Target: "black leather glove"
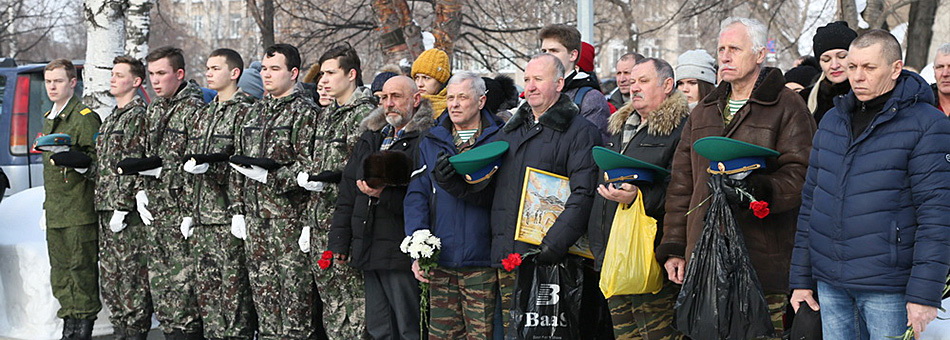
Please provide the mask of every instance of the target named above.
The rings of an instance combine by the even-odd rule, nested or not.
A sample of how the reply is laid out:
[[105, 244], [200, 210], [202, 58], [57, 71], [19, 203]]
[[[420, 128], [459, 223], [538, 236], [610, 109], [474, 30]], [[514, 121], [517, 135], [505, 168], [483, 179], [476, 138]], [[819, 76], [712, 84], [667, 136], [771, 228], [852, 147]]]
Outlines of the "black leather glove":
[[51, 163], [57, 166], [82, 169], [83, 168], [88, 168], [93, 160], [90, 157], [76, 150], [70, 150], [63, 152], [57, 153], [50, 156]]
[[230, 155], [226, 153], [215, 153], [213, 154], [191, 154], [187, 155], [183, 158], [183, 162], [186, 162], [192, 159], [194, 159], [197, 165], [208, 163], [216, 163], [221, 162], [228, 161]]
[[767, 181], [763, 178], [754, 174], [752, 174], [742, 180], [738, 180], [727, 177], [722, 178], [724, 193], [729, 203], [746, 208], [752, 201], [746, 196], [738, 192], [736, 189], [741, 189], [753, 196], [754, 200], [771, 202], [771, 188]]
[[127, 158], [121, 161], [117, 165], [117, 173], [121, 175], [133, 175], [139, 172], [160, 167], [163, 165], [162, 159], [157, 156], [151, 156], [153, 157], [139, 158]]
[[438, 158], [436, 164], [435, 169], [433, 169], [433, 175], [435, 179], [438, 183], [445, 183], [453, 180], [457, 173], [454, 167], [449, 160], [449, 156], [443, 151], [439, 151]]
[[746, 205], [751, 202], [748, 198], [740, 192], [740, 190], [755, 196], [751, 187], [744, 179], [742, 180], [733, 179], [728, 177], [723, 177], [722, 181], [723, 185], [723, 191], [728, 203], [738, 206]]
[[537, 264], [547, 265], [551, 265], [559, 263], [563, 260], [564, 254], [560, 254], [553, 250], [553, 249], [542, 243], [540, 250], [536, 258]]
[[318, 182], [333, 183], [338, 184], [342, 179], [342, 172], [338, 171], [324, 171], [316, 175], [309, 175], [309, 181]]
[[241, 165], [252, 166], [258, 166], [266, 170], [271, 171], [275, 170], [281, 167], [281, 165], [272, 159], [266, 158], [256, 158], [239, 155], [235, 155], [230, 157], [230, 162]]

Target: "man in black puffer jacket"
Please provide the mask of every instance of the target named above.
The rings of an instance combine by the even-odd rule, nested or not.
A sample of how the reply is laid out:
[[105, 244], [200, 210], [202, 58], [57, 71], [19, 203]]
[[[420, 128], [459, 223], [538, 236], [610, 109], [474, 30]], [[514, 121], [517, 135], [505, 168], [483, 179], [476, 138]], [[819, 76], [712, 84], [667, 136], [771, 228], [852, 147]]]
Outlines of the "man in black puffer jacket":
[[[363, 165], [367, 158], [373, 158], [367, 165], [376, 168], [386, 162], [386, 175], [411, 172], [418, 145], [424, 132], [434, 125], [430, 104], [421, 97], [412, 79], [404, 76], [396, 76], [387, 81], [380, 96], [380, 106], [364, 119], [359, 128], [363, 131], [344, 169], [329, 235], [329, 246], [339, 264], [347, 263], [352, 267], [363, 270], [365, 283], [366, 329], [373, 338], [419, 339], [419, 287], [411, 271], [411, 259], [398, 248], [405, 235], [403, 212], [403, 201], [407, 191], [408, 175], [401, 180], [392, 175], [379, 182], [372, 180], [377, 178]], [[379, 157], [382, 151], [402, 152], [410, 160], [394, 172], [398, 159], [392, 158], [392, 153]]]

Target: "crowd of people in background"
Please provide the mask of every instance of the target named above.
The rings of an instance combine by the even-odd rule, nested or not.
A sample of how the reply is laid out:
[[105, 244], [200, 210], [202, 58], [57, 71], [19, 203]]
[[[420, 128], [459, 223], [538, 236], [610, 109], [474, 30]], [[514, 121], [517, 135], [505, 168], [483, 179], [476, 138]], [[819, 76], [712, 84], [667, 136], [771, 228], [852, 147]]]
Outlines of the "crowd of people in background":
[[[512, 255], [529, 255], [539, 265], [565, 265], [571, 246], [586, 236], [592, 256], [582, 261], [583, 298], [575, 313], [581, 339], [686, 339], [675, 318], [683, 282], [702, 233], [716, 164], [697, 152], [693, 142], [708, 137], [724, 137], [777, 151], [748, 175], [721, 177], [778, 339], [788, 331], [798, 310], [820, 310], [821, 330], [828, 339], [878, 339], [923, 331], [941, 306], [950, 260], [950, 44], [941, 44], [934, 59], [935, 85], [903, 67], [900, 43], [880, 29], [859, 34], [842, 21], [817, 28], [813, 53], [785, 72], [766, 65], [766, 27], [752, 18], [729, 18], [721, 23], [716, 51], [684, 50], [675, 64], [630, 51], [614, 63], [617, 90], [604, 94], [594, 72], [594, 50], [573, 26], [548, 24], [538, 33], [539, 52], [524, 67], [523, 91], [507, 76], [490, 77], [452, 68], [449, 54], [434, 48], [421, 53], [408, 70], [386, 65], [365, 85], [360, 57], [349, 44], [329, 48], [307, 69], [294, 45], [275, 44], [250, 66], [236, 51], [221, 47], [207, 56], [206, 90], [185, 74], [184, 51], [173, 47], [155, 48], [144, 61], [124, 56], [115, 57], [110, 85], [117, 104], [103, 120], [75, 96], [76, 68], [67, 60], [52, 61], [45, 69], [46, 91], [53, 104], [34, 147], [43, 152], [46, 198], [41, 226], [47, 231], [53, 292], [62, 307], [63, 339], [89, 339], [103, 297], [117, 339], [146, 339], [155, 315], [166, 339], [502, 339], [518, 339], [515, 292], [520, 269], [505, 268]], [[664, 275], [658, 292], [605, 297], [598, 285], [612, 233], [617, 212], [641, 201], [646, 215], [657, 221], [652, 252]], [[515, 240], [527, 168], [539, 169], [567, 178], [569, 195], [539, 245]], [[597, 146], [650, 165], [651, 177], [616, 180], [591, 154]], [[442, 241], [437, 265], [429, 271], [406, 253], [404, 238], [424, 229]], [[501, 140], [508, 145], [486, 173], [460, 167], [452, 158]], [[753, 200], [767, 201], [770, 210], [764, 218], [748, 209]], [[137, 93], [148, 83], [158, 96], [148, 104]], [[420, 300], [420, 282], [428, 284], [428, 295]]]

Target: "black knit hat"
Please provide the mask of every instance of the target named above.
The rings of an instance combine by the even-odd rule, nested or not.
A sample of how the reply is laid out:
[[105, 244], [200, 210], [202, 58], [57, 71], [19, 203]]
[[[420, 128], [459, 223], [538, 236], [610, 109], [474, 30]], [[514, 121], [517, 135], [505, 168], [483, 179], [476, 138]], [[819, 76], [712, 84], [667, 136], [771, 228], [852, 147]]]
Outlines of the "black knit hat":
[[821, 54], [829, 50], [836, 49], [849, 49], [851, 42], [857, 37], [857, 33], [849, 27], [847, 21], [837, 21], [818, 28], [813, 40], [813, 49], [815, 58], [820, 58]]
[[386, 81], [393, 77], [397, 76], [397, 74], [392, 72], [382, 72], [375, 77], [373, 82], [371, 85], [371, 92], [373, 93], [381, 91]]
[[812, 66], [804, 65], [800, 65], [789, 70], [784, 75], [786, 82], [792, 82], [797, 83], [806, 88], [814, 84], [817, 77], [822, 71]]

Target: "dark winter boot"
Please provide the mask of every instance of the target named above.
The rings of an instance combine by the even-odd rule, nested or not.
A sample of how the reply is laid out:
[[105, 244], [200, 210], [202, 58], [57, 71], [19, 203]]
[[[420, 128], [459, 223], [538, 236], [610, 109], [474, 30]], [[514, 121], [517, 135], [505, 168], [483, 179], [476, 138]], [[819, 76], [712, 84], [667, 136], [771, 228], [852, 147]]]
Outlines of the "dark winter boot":
[[119, 326], [113, 326], [113, 335], [112, 339], [115, 340], [128, 340], [125, 329]]
[[147, 338], [147, 333], [126, 333], [126, 338], [124, 339], [131, 340], [146, 340]]
[[95, 320], [93, 319], [82, 319], [77, 321], [77, 329], [75, 339], [80, 340], [92, 340], [92, 332]]
[[183, 339], [186, 340], [204, 340], [202, 331], [198, 331], [196, 332], [188, 333], [184, 333], [184, 335]]
[[165, 339], [168, 340], [183, 340], [185, 339], [184, 334], [182, 330], [173, 330], [173, 331], [169, 333], [165, 333]]
[[77, 328], [78, 320], [71, 318], [64, 318], [63, 333], [62, 340], [71, 340], [76, 339]]

